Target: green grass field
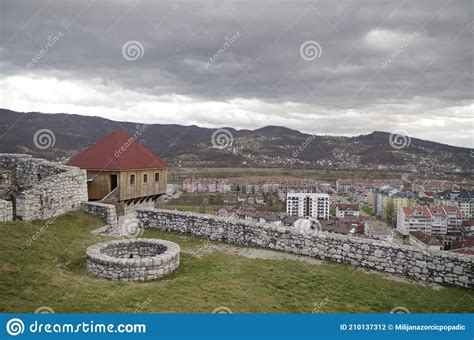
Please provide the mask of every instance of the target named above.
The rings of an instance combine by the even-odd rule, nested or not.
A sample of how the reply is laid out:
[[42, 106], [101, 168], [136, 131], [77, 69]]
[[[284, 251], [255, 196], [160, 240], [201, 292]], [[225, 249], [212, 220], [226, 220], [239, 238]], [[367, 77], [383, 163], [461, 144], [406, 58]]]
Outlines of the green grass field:
[[[433, 287], [404, 280], [394, 280], [377, 273], [371, 273], [345, 265], [329, 263], [315, 264], [289, 259], [252, 259], [222, 251], [198, 253], [201, 248], [210, 242], [196, 238], [167, 233], [147, 231], [143, 237], [167, 239], [178, 243], [182, 248], [180, 269], [165, 279], [144, 283], [134, 283], [111, 281], [87, 276], [85, 250], [87, 246], [108, 238], [95, 236], [89, 232], [102, 225], [101, 221], [83, 213], [72, 213], [61, 217], [45, 228], [45, 221], [0, 223], [0, 312], [33, 312], [40, 307], [48, 306], [58, 313], [81, 312], [199, 312], [212, 312], [216, 307], [225, 306], [235, 312], [284, 312], [307, 313], [315, 312], [368, 313], [386, 313], [398, 306], [404, 306], [412, 312], [474, 312], [473, 290], [445, 286]], [[214, 243], [220, 250], [222, 244]]]

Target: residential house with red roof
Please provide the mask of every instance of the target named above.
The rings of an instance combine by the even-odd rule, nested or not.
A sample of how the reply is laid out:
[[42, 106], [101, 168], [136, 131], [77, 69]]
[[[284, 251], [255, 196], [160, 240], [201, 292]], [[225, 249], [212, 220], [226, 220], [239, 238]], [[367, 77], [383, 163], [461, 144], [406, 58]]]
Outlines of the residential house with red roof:
[[469, 237], [460, 241], [455, 241], [451, 244], [451, 248], [450, 251], [457, 253], [472, 255], [474, 255], [474, 237]]
[[474, 220], [472, 219], [470, 220], [466, 220], [462, 222], [462, 230], [463, 234], [467, 237], [474, 237]]
[[356, 217], [360, 216], [360, 213], [358, 205], [354, 204], [347, 204], [341, 203], [336, 205], [336, 217], [341, 219], [347, 216], [352, 216]]
[[153, 200], [166, 193], [168, 164], [138, 142], [136, 138], [122, 131], [114, 131], [72, 158], [67, 164], [87, 170], [88, 190], [89, 201], [100, 201], [106, 203], [134, 204]]
[[409, 238], [409, 243], [412, 245], [421, 249], [434, 250], [442, 250], [443, 248], [443, 244], [437, 239], [434, 236], [428, 235], [420, 231], [414, 231], [410, 233]]

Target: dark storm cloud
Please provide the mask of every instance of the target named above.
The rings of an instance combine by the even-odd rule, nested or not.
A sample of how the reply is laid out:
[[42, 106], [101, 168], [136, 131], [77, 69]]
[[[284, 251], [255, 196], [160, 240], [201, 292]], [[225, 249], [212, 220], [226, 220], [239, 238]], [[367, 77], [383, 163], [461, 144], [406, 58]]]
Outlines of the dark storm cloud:
[[[307, 106], [303, 114], [325, 114], [335, 121], [332, 133], [354, 133], [378, 127], [377, 122], [384, 115], [379, 104], [399, 105], [395, 122], [405, 115], [412, 115], [414, 111], [431, 119], [437, 114], [444, 120], [442, 109], [450, 107], [468, 107], [472, 102], [472, 45], [473, 31], [472, 4], [468, 1], [260, 1], [107, 1], [23, 1], [3, 0], [2, 5], [2, 20], [0, 46], [0, 71], [3, 76], [20, 75], [52, 76], [60, 79], [89, 80], [98, 78], [103, 85], [117, 84], [127, 89], [155, 96], [176, 94], [188, 96], [198, 101], [228, 102], [236, 98], [255, 99], [268, 103], [292, 102]], [[321, 58], [306, 62], [300, 55], [300, 45], [309, 40], [317, 41], [322, 49]], [[122, 45], [131, 40], [140, 42], [144, 48], [143, 58], [129, 62], [122, 55]], [[58, 31], [65, 35], [30, 69], [26, 65]], [[345, 125], [340, 121], [348, 113], [344, 110], [359, 110], [366, 116], [353, 124]], [[237, 31], [239, 36], [223, 54], [218, 51]], [[465, 110], [449, 110], [449, 115], [467, 119]], [[212, 124], [219, 124], [219, 117], [209, 116], [204, 119]], [[295, 117], [292, 127], [299, 127]], [[431, 103], [422, 98], [437, 99]], [[208, 61], [217, 54], [214, 63]], [[412, 102], [423, 102], [420, 107]]]

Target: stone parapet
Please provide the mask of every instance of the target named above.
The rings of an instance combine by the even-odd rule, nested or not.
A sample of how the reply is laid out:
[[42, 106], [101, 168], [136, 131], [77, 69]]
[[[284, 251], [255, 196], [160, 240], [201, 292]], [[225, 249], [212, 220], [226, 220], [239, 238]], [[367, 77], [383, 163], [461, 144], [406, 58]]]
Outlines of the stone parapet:
[[213, 240], [242, 245], [267, 248], [349, 264], [360, 267], [406, 276], [425, 281], [448, 284], [462, 287], [473, 288], [473, 272], [474, 256], [452, 253], [444, 251], [422, 251], [414, 247], [402, 245], [391, 245], [375, 240], [323, 232], [301, 232], [290, 227], [279, 227], [268, 224], [245, 221], [192, 213], [157, 209], [138, 209], [138, 219], [139, 227], [186, 234]]

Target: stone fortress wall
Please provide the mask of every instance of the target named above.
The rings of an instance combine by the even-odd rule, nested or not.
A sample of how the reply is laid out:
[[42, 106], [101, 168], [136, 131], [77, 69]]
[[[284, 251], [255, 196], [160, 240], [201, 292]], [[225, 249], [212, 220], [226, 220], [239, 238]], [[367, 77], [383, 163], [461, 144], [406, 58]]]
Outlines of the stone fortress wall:
[[[12, 202], [12, 219], [15, 216], [22, 220], [47, 219], [74, 210], [80, 209], [83, 202], [88, 201], [86, 171], [76, 168], [22, 154], [0, 154], [0, 199]], [[0, 217], [2, 213], [2, 207], [0, 203]]]
[[138, 219], [140, 228], [182, 233], [213, 240], [242, 245], [262, 247], [344, 263], [359, 267], [408, 276], [420, 280], [439, 283], [444, 283], [461, 287], [474, 288], [473, 277], [474, 256], [438, 251], [422, 251], [410, 246], [404, 246], [392, 245], [373, 240], [322, 232], [311, 232], [305, 233], [286, 227], [278, 227], [268, 224], [228, 219], [207, 215], [156, 209], [138, 209]]
[[12, 221], [13, 219], [13, 206], [11, 201], [8, 201], [0, 199], [0, 222], [5, 222]]
[[138, 233], [138, 221], [137, 208], [154, 208], [155, 202], [151, 200], [147, 201], [125, 204], [123, 211], [121, 213], [117, 213], [116, 205], [112, 204], [99, 202], [84, 202], [82, 208], [85, 211], [98, 217], [107, 224], [102, 228], [102, 232], [115, 235], [125, 235]]
[[84, 202], [82, 209], [88, 213], [96, 216], [106, 223], [107, 226], [112, 227], [117, 226], [117, 218], [115, 206], [111, 204], [107, 204], [98, 202]]

